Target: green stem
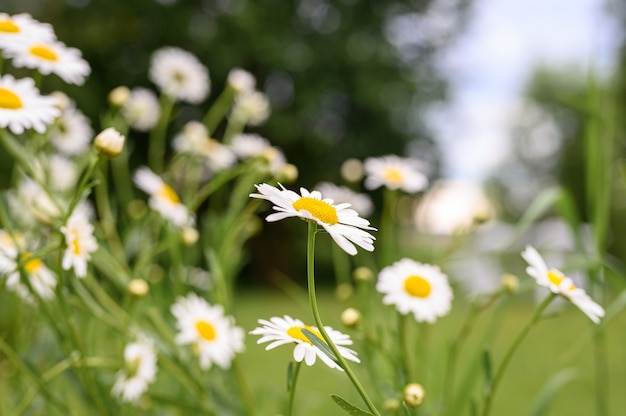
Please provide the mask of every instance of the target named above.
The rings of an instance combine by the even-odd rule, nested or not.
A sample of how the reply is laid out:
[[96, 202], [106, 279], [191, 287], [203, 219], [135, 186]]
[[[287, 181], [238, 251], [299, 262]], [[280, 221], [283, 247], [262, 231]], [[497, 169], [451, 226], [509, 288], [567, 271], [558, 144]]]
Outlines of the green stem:
[[381, 217], [381, 224], [380, 229], [384, 231], [380, 233], [380, 241], [378, 245], [380, 248], [380, 260], [381, 264], [386, 265], [391, 263], [393, 255], [397, 253], [396, 246], [396, 242], [394, 216], [397, 198], [397, 190], [384, 189], [383, 206]]
[[162, 93], [160, 101], [161, 115], [157, 125], [150, 133], [148, 155], [149, 167], [157, 174], [161, 174], [164, 166], [165, 152], [165, 139], [167, 128], [174, 105], [174, 101]]
[[307, 254], [307, 274], [309, 299], [314, 319], [320, 333], [327, 344], [335, 356], [341, 367], [345, 372], [356, 389], [372, 413], [377, 416], [381, 416], [356, 376], [351, 369], [345, 359], [341, 354], [332, 340], [325, 330], [324, 325], [321, 319], [316, 299], [315, 289], [314, 266], [314, 259], [315, 237], [317, 230], [317, 223], [308, 220], [308, 227]]
[[82, 177], [77, 187], [77, 191], [73, 196], [63, 222], [65, 223], [79, 202], [83, 193], [87, 187], [88, 182], [94, 171], [100, 159], [97, 155], [93, 154], [91, 157], [89, 164]]
[[235, 91], [227, 85], [210, 108], [203, 119], [203, 123], [207, 128], [211, 136], [215, 131], [220, 122], [226, 114], [235, 97]]
[[482, 416], [488, 416], [491, 410], [492, 401], [498, 387], [507, 367], [516, 351], [530, 330], [539, 320], [542, 314], [549, 304], [555, 299], [557, 295], [551, 292], [536, 309], [530, 319], [510, 346], [503, 359], [495, 375], [485, 398], [484, 408], [483, 406]]
[[295, 367], [293, 375], [289, 388], [289, 400], [288, 407], [287, 416], [293, 416], [293, 409], [295, 393], [298, 378], [301, 367], [302, 362], [295, 362]]
[[409, 382], [412, 378], [412, 374], [411, 369], [409, 348], [408, 343], [408, 324], [409, 320], [408, 315], [397, 313], [398, 319], [398, 342], [400, 350], [400, 354], [402, 367], [402, 386]]

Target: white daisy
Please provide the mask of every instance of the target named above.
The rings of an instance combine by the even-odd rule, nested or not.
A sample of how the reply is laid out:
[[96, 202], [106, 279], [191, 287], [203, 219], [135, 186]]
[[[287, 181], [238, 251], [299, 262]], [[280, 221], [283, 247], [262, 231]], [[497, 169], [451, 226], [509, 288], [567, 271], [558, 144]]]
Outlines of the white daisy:
[[175, 225], [181, 227], [193, 224], [193, 217], [186, 207], [181, 201], [177, 193], [155, 173], [146, 167], [141, 167], [134, 174], [133, 179], [136, 185], [145, 192], [150, 195], [149, 206], [160, 214], [161, 216]]
[[266, 121], [270, 114], [270, 106], [269, 101], [265, 94], [258, 91], [250, 90], [244, 90], [236, 98], [232, 110], [231, 117], [241, 123], [247, 124], [251, 126], [257, 126]]
[[14, 134], [21, 134], [26, 129], [32, 128], [39, 133], [43, 133], [59, 114], [60, 112], [56, 105], [56, 99], [52, 97], [42, 96], [36, 87], [34, 81], [30, 78], [25, 78], [17, 80], [11, 75], [8, 74], [0, 77], [0, 127], [8, 127]]
[[88, 208], [84, 205], [77, 206], [69, 217], [65, 225], [60, 228], [60, 230], [64, 236], [66, 247], [62, 261], [62, 269], [67, 270], [73, 268], [76, 275], [81, 278], [86, 276], [87, 272], [87, 264], [91, 257], [91, 253], [95, 252], [98, 248], [98, 244], [93, 234], [94, 228], [90, 221]]
[[214, 139], [208, 136], [208, 130], [203, 124], [196, 121], [191, 121], [186, 124], [182, 132], [175, 136], [173, 143], [173, 148], [178, 152], [195, 154], [206, 158], [208, 166], [214, 172], [226, 169], [232, 166], [236, 163], [236, 156], [229, 147]]
[[151, 342], [147, 340], [141, 340], [126, 345], [124, 349], [124, 355], [125, 369], [118, 372], [116, 380], [111, 391], [114, 397], [118, 397], [124, 402], [135, 402], [147, 390], [149, 385], [155, 381], [157, 370], [157, 356]]
[[376, 287], [377, 291], [384, 295], [383, 303], [389, 305], [395, 305], [396, 309], [402, 314], [412, 313], [417, 321], [433, 323], [436, 319], [445, 315], [450, 311], [453, 295], [447, 277], [437, 266], [420, 263], [410, 259], [404, 258], [381, 270]]
[[46, 41], [55, 39], [54, 31], [51, 25], [46, 23], [42, 23], [32, 18], [32, 16], [26, 13], [22, 13], [11, 16], [5, 13], [0, 13], [0, 47], [4, 47], [19, 42], [32, 39], [37, 40]]
[[392, 190], [399, 189], [409, 193], [414, 193], [424, 189], [428, 183], [426, 175], [420, 169], [419, 162], [413, 159], [404, 158], [394, 155], [388, 155], [375, 158], [369, 158], [364, 161], [364, 170], [366, 175], [365, 186], [369, 190], [384, 186]]
[[59, 203], [50, 196], [41, 185], [26, 176], [25, 178], [19, 181], [15, 189], [10, 191], [9, 200], [11, 206], [11, 210], [21, 222], [23, 225], [32, 226], [38, 223], [50, 224], [61, 215]]
[[139, 131], [148, 131], [155, 127], [160, 117], [160, 105], [155, 93], [149, 89], [139, 87], [131, 90], [128, 99], [125, 100], [121, 109], [122, 114], [131, 127]]
[[256, 80], [254, 76], [249, 72], [245, 70], [238, 68], [232, 68], [227, 77], [227, 82], [229, 86], [237, 92], [240, 92], [254, 90], [256, 84]]
[[224, 311], [221, 305], [211, 305], [192, 292], [183, 298], [181, 296], [171, 308], [171, 312], [177, 319], [177, 327], [179, 331], [175, 338], [176, 343], [183, 345], [191, 344], [199, 356], [201, 368], [207, 370], [214, 364], [224, 369], [228, 369], [235, 355], [244, 350], [244, 330], [234, 325], [234, 317], [224, 315]]
[[78, 49], [69, 47], [57, 40], [33, 40], [29, 41], [12, 43], [4, 46], [4, 50], [5, 56], [13, 60], [13, 65], [17, 67], [23, 67], [37, 69], [42, 75], [56, 74], [66, 82], [71, 84], [82, 85], [91, 71], [89, 64], [82, 58], [82, 54]]
[[[257, 322], [263, 326], [255, 328], [250, 334], [263, 336], [256, 342], [259, 344], [272, 341], [265, 349], [270, 350], [278, 346], [286, 344], [295, 344], [293, 355], [294, 360], [298, 362], [304, 361], [308, 366], [312, 366], [318, 357], [327, 365], [331, 368], [335, 368], [343, 371], [339, 365], [325, 353], [311, 342], [304, 333], [302, 329], [306, 329], [319, 337], [320, 341], [325, 342], [322, 337], [319, 331], [316, 327], [306, 325], [301, 321], [286, 315], [282, 318], [278, 317], [272, 317], [269, 321], [261, 319]], [[360, 362], [355, 351], [346, 347], [346, 345], [352, 345], [352, 341], [349, 336], [338, 331], [329, 326], [325, 326], [324, 328], [336, 347], [341, 356], [354, 362]]]
[[584, 290], [584, 289], [576, 287], [571, 278], [567, 277], [560, 270], [549, 268], [542, 257], [533, 246], [528, 245], [521, 254], [529, 265], [526, 270], [529, 275], [534, 278], [538, 285], [546, 287], [552, 292], [560, 295], [571, 301], [575, 305], [595, 323], [599, 323], [605, 312], [603, 308], [592, 300]]
[[173, 99], [188, 102], [194, 104], [200, 104], [208, 95], [210, 87], [210, 82], [208, 70], [193, 54], [177, 47], [164, 47], [154, 52], [152, 56], [149, 72], [149, 78], [164, 94]]
[[240, 134], [235, 136], [231, 144], [231, 148], [240, 159], [245, 160], [252, 158], [260, 157], [267, 161], [269, 171], [274, 175], [278, 175], [287, 163], [284, 153], [279, 148], [272, 146], [267, 139], [257, 134]]
[[316, 189], [320, 191], [325, 196], [332, 199], [337, 202], [344, 203], [349, 203], [354, 210], [358, 212], [362, 216], [369, 216], [373, 211], [373, 204], [371, 199], [368, 195], [355, 192], [349, 188], [342, 186], [338, 186], [330, 182], [324, 182], [317, 185]]
[[301, 195], [286, 189], [280, 185], [280, 189], [267, 184], [254, 185], [260, 193], [250, 194], [250, 197], [268, 200], [274, 204], [274, 208], [277, 212], [269, 215], [265, 220], [272, 222], [291, 217], [298, 217], [308, 220], [313, 220], [323, 227], [340, 247], [349, 254], [355, 255], [357, 251], [354, 244], [368, 251], [374, 251], [373, 241], [375, 237], [363, 230], [376, 230], [371, 227], [368, 220], [361, 218], [355, 210], [349, 208], [349, 204], [345, 203], [334, 205], [332, 199], [323, 199], [321, 193], [317, 191], [310, 192], [304, 188], [300, 189]]
[[79, 176], [79, 173], [75, 164], [70, 159], [58, 154], [54, 154], [49, 158], [48, 169], [48, 181], [50, 185], [54, 190], [65, 191], [75, 188], [77, 184]]
[[89, 120], [85, 115], [72, 104], [64, 109], [55, 124], [55, 129], [51, 132], [50, 139], [53, 146], [62, 153], [66, 155], [72, 156], [81, 154], [89, 148], [94, 133]]

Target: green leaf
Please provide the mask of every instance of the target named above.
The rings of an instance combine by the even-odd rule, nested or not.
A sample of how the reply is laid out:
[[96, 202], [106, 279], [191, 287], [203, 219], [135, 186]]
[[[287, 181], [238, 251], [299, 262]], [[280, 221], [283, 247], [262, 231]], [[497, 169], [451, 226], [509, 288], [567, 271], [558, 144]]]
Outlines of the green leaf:
[[539, 193], [528, 208], [524, 213], [516, 226], [516, 229], [507, 245], [510, 245], [534, 223], [538, 221], [542, 217], [552, 208], [553, 208], [562, 195], [562, 189], [558, 187], [549, 188]]
[[405, 416], [411, 416], [411, 412], [407, 404], [403, 400], [402, 404], [402, 408], [404, 412]]
[[490, 353], [488, 348], [483, 349], [482, 359], [483, 371], [485, 376], [484, 387], [484, 397], [488, 397], [491, 393], [492, 383], [493, 380], [492, 375], [492, 369], [491, 358]]
[[341, 367], [341, 365], [337, 359], [335, 355], [323, 339], [316, 335], [316, 334], [305, 328], [302, 328], [301, 331], [307, 338], [311, 343], [327, 355], [331, 359]]
[[353, 416], [373, 416], [372, 413], [366, 411], [361, 409], [350, 403], [341, 397], [337, 395], [331, 394], [331, 398], [335, 401], [335, 403], [349, 414]]
[[554, 375], [547, 381], [542, 389], [539, 393], [536, 399], [530, 414], [532, 416], [542, 416], [547, 415], [550, 404], [553, 400], [556, 394], [563, 386], [577, 377], [577, 371], [573, 369], [564, 369]]

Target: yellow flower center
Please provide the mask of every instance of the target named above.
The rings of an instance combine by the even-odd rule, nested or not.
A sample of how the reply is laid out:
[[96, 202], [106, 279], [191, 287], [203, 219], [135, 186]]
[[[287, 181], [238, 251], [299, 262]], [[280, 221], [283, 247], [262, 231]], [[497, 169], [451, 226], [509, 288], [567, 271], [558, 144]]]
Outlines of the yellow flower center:
[[82, 250], [79, 243], [79, 239], [75, 236], [75, 237], [72, 242], [72, 250], [74, 254], [78, 256], [81, 255]]
[[306, 325], [304, 326], [295, 326], [291, 327], [287, 330], [287, 334], [293, 338], [306, 342], [312, 345], [311, 341], [310, 341], [302, 331], [302, 329], [306, 329], [318, 336], [323, 342], [323, 338], [319, 331], [310, 326]]
[[157, 193], [157, 195], [161, 198], [166, 200], [174, 204], [178, 204], [180, 203], [180, 199], [174, 190], [168, 185], [164, 183]]
[[0, 87], [0, 109], [7, 109], [14, 110], [22, 108], [23, 106], [22, 102], [19, 96], [13, 92], [7, 89]]
[[5, 19], [7, 20], [0, 20], [0, 32], [9, 33], [18, 33], [20, 32], [20, 28], [13, 21], [9, 19]]
[[22, 255], [22, 259], [28, 259], [24, 265], [24, 270], [30, 274], [36, 273], [39, 270], [43, 267], [43, 263], [39, 258], [29, 257], [32, 255], [29, 253], [25, 253]]
[[426, 298], [430, 295], [432, 288], [430, 282], [426, 279], [420, 276], [416, 275], [412, 275], [405, 279], [404, 284], [404, 288], [407, 293], [413, 297]]
[[29, 48], [29, 52], [33, 55], [39, 58], [50, 61], [55, 62], [59, 59], [58, 55], [49, 47], [45, 45], [35, 45]]
[[[565, 278], [565, 276], [559, 271], [554, 269], [550, 269], [548, 272], [547, 276], [550, 282], [558, 287]], [[572, 283], [568, 289], [570, 291], [576, 289], [576, 286]]]
[[302, 197], [293, 203], [293, 207], [297, 210], [306, 210], [315, 218], [327, 224], [332, 225], [336, 224], [338, 221], [338, 217], [336, 209], [326, 202], [310, 197]]
[[216, 339], [217, 335], [216, 331], [214, 327], [211, 323], [204, 321], [197, 321], [195, 325], [196, 329], [198, 333], [204, 340], [208, 341], [212, 341]]
[[402, 172], [398, 169], [396, 167], [390, 166], [385, 168], [383, 174], [383, 178], [387, 181], [394, 184], [401, 184], [404, 180], [404, 176]]

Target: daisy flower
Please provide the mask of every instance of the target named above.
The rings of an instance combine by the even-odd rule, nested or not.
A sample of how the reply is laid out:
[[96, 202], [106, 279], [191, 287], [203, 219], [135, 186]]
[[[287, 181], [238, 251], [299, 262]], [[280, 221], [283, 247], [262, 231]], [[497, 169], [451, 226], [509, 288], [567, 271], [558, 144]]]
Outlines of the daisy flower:
[[98, 244], [93, 234], [94, 228], [90, 221], [87, 206], [83, 205], [79, 205], [74, 210], [68, 219], [65, 225], [60, 228], [65, 240], [66, 247], [62, 261], [62, 269], [67, 270], [73, 268], [76, 275], [81, 278], [86, 276], [87, 272], [87, 264], [91, 257], [91, 253], [95, 252], [98, 248]]
[[5, 13], [0, 13], [0, 47], [4, 47], [10, 45], [26, 40], [31, 39], [46, 41], [55, 39], [54, 31], [51, 25], [46, 23], [42, 23], [32, 18], [32, 16], [26, 13], [22, 13], [11, 16]]
[[529, 275], [534, 278], [537, 284], [541, 286], [546, 287], [552, 292], [562, 296], [569, 300], [591, 319], [594, 323], [598, 324], [605, 313], [603, 308], [592, 300], [584, 290], [575, 286], [571, 278], [567, 277], [560, 270], [549, 268], [544, 260], [534, 247], [528, 245], [521, 254], [529, 265], [526, 270]]
[[295, 192], [286, 189], [280, 184], [280, 189], [267, 184], [254, 185], [259, 192], [248, 195], [254, 198], [266, 199], [274, 204], [274, 210], [279, 212], [271, 214], [265, 220], [269, 222], [277, 221], [290, 217], [298, 217], [315, 222], [323, 227], [340, 247], [350, 255], [355, 255], [357, 251], [354, 244], [368, 251], [374, 251], [373, 241], [375, 237], [363, 230], [376, 230], [371, 227], [368, 220], [361, 218], [355, 210], [349, 208], [350, 204], [346, 203], [335, 205], [333, 199], [323, 199], [321, 193], [317, 191], [310, 192], [304, 188], [300, 189], [300, 195]]
[[249, 72], [245, 70], [238, 68], [232, 68], [227, 77], [227, 84], [234, 90], [239, 93], [241, 92], [254, 90], [256, 84], [256, 80], [254, 76]]
[[192, 215], [181, 201], [177, 193], [155, 173], [147, 167], [141, 167], [134, 174], [133, 179], [136, 185], [145, 192], [150, 195], [149, 206], [160, 214], [164, 218], [177, 226], [182, 227], [193, 223]]
[[283, 153], [279, 148], [272, 146], [267, 139], [257, 134], [240, 134], [235, 136], [231, 144], [231, 146], [234, 152], [240, 159], [245, 160], [257, 157], [263, 157], [268, 163], [270, 172], [276, 176], [286, 164], [286, 159]]
[[76, 187], [79, 177], [79, 173], [74, 162], [67, 158], [58, 154], [54, 154], [49, 158], [48, 175], [48, 180], [50, 185], [54, 190], [63, 191], [67, 191]]
[[33, 129], [39, 133], [44, 133], [48, 125], [50, 125], [59, 114], [60, 112], [56, 105], [56, 99], [52, 97], [42, 96], [36, 87], [33, 79], [29, 78], [25, 78], [17, 80], [11, 75], [8, 74], [0, 77], [0, 127], [7, 128], [17, 135], [23, 133], [25, 129]]
[[212, 306], [192, 292], [185, 297], [179, 297], [171, 309], [172, 314], [176, 317], [177, 321], [176, 325], [179, 331], [175, 338], [176, 343], [180, 345], [192, 345], [199, 356], [201, 369], [207, 370], [214, 364], [224, 369], [228, 369], [236, 353], [242, 352], [244, 348], [244, 330], [234, 325], [234, 317], [224, 315], [224, 311], [221, 305]]
[[365, 182], [365, 187], [371, 190], [384, 186], [392, 190], [399, 189], [409, 193], [414, 193], [424, 189], [427, 185], [427, 177], [420, 169], [418, 161], [393, 155], [388, 155], [375, 158], [369, 158], [364, 161], [364, 169], [366, 177]]
[[354, 210], [358, 212], [362, 216], [369, 216], [373, 211], [373, 204], [371, 199], [368, 195], [355, 192], [349, 188], [342, 186], [338, 186], [330, 182], [322, 182], [316, 186], [316, 189], [320, 191], [324, 195], [338, 202], [345, 203], [349, 203]]
[[122, 105], [121, 112], [124, 117], [131, 127], [139, 131], [148, 131], [155, 127], [160, 117], [160, 107], [158, 99], [153, 91], [146, 88], [139, 87], [131, 90], [129, 95]]
[[236, 157], [232, 150], [227, 146], [209, 136], [208, 130], [202, 123], [195, 121], [191, 121], [186, 124], [182, 132], [175, 136], [173, 143], [173, 148], [178, 152], [195, 154], [200, 156], [206, 158], [209, 168], [213, 171], [218, 171], [226, 169], [232, 166], [236, 163]]
[[247, 124], [251, 126], [257, 126], [266, 121], [270, 114], [270, 105], [266, 95], [258, 91], [250, 90], [245, 90], [240, 93], [235, 100], [232, 111], [231, 117], [239, 122]]
[[165, 95], [173, 99], [188, 102], [194, 104], [199, 104], [207, 97], [210, 89], [210, 82], [208, 70], [193, 54], [182, 49], [174, 47], [164, 47], [154, 52], [152, 56], [149, 72], [149, 78]]
[[94, 133], [89, 120], [85, 115], [72, 104], [69, 104], [62, 112], [55, 124], [55, 128], [50, 136], [50, 141], [55, 148], [62, 153], [69, 156], [79, 155], [86, 151], [89, 147]]
[[120, 398], [124, 402], [134, 402], [147, 390], [149, 385], [155, 381], [157, 370], [157, 356], [150, 341], [146, 340], [141, 340], [126, 345], [124, 349], [124, 357], [125, 369], [119, 371], [111, 392], [113, 396]]
[[54, 40], [31, 40], [29, 41], [12, 43], [4, 46], [5, 57], [13, 59], [13, 65], [17, 67], [23, 67], [37, 69], [41, 74], [46, 75], [53, 73], [57, 75], [67, 83], [78, 85], [82, 85], [91, 71], [89, 64], [82, 58], [82, 54], [78, 49], [68, 47], [60, 41]]
[[381, 270], [376, 287], [377, 291], [384, 295], [383, 304], [394, 305], [401, 314], [413, 313], [416, 321], [434, 323], [436, 319], [445, 315], [450, 311], [453, 295], [447, 277], [437, 266], [419, 263], [408, 258], [404, 258]]
[[[281, 345], [288, 344], [295, 344], [293, 355], [294, 360], [298, 362], [304, 361], [308, 366], [312, 366], [318, 357], [327, 365], [331, 368], [335, 368], [343, 371], [340, 366], [320, 349], [311, 343], [302, 330], [306, 329], [319, 337], [320, 341], [324, 342], [322, 336], [316, 327], [306, 325], [301, 321], [286, 315], [282, 318], [278, 317], [273, 317], [268, 320], [261, 319], [257, 322], [263, 326], [254, 329], [250, 334], [262, 336], [257, 342], [257, 344], [271, 342], [265, 349], [270, 350]], [[346, 359], [359, 363], [360, 361], [355, 351], [346, 347], [346, 345], [352, 345], [352, 341], [349, 336], [338, 331], [329, 326], [325, 326], [324, 328], [342, 356]]]
[[10, 191], [9, 198], [11, 209], [20, 220], [23, 225], [32, 226], [37, 223], [50, 224], [56, 219], [60, 217], [61, 213], [58, 202], [52, 198], [40, 184], [29, 178], [27, 177], [19, 181], [17, 187]]

